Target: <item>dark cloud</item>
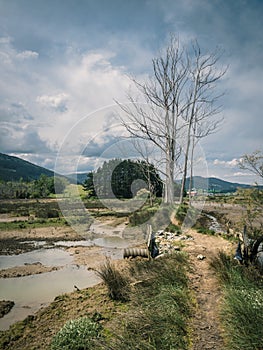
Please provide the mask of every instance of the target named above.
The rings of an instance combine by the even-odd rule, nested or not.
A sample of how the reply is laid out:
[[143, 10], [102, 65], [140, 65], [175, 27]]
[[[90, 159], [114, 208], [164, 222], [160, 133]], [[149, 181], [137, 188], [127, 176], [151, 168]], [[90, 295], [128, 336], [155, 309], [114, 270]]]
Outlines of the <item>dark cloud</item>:
[[37, 131], [29, 127], [24, 128], [17, 125], [15, 126], [7, 124], [0, 129], [0, 148], [3, 153], [28, 153], [32, 154], [39, 153], [51, 153], [52, 151], [45, 141], [41, 139]]
[[[151, 68], [151, 58], [158, 54], [158, 49], [165, 46], [170, 32], [175, 32], [184, 42], [196, 37], [202, 48], [210, 51], [218, 45], [226, 50], [221, 62], [231, 65], [221, 87], [227, 89], [227, 93], [221, 101], [225, 116], [225, 123], [217, 134], [207, 138], [203, 144], [208, 158], [212, 160], [216, 158], [225, 161], [251, 151], [262, 144], [262, 72], [263, 50], [262, 40], [263, 24], [263, 2], [259, 0], [224, 1], [220, 0], [151, 0], [137, 0], [131, 1], [109, 0], [50, 0], [42, 1], [22, 0], [0, 1], [0, 119], [2, 123], [0, 131], [0, 147], [3, 152], [31, 153], [31, 158], [50, 167], [54, 159], [45, 155], [53, 152], [46, 140], [53, 144], [61, 141], [71, 127], [86, 113], [108, 104], [124, 95], [123, 91], [128, 85], [125, 74], [137, 75], [138, 79], [144, 79]], [[84, 168], [90, 166], [85, 160], [92, 161], [96, 157], [114, 158], [129, 153], [118, 132], [112, 130], [113, 119], [109, 117], [104, 125], [98, 120], [92, 121], [91, 128], [87, 127], [87, 134], [108, 128], [108, 131], [90, 141], [83, 153], [85, 159], [79, 166]], [[87, 63], [94, 53], [98, 52], [96, 69]], [[66, 164], [70, 167], [70, 161]]]
[[22, 103], [12, 102], [10, 104], [6, 105], [0, 106], [0, 121], [3, 122], [5, 121], [8, 122], [22, 123], [22, 124], [26, 121], [30, 121], [34, 120], [34, 119], [30, 112], [26, 109]]
[[[121, 139], [116, 136], [110, 135], [105, 134], [103, 138], [104, 138], [103, 141], [96, 141], [96, 139], [92, 139], [86, 146], [82, 154], [86, 157], [98, 157], [96, 158], [102, 157], [103, 154], [105, 158], [106, 156], [111, 158], [112, 157], [112, 153], [114, 153], [113, 158], [115, 157], [119, 157], [120, 151], [118, 152], [117, 153], [116, 146], [120, 140]], [[109, 151], [111, 152], [106, 152]]]

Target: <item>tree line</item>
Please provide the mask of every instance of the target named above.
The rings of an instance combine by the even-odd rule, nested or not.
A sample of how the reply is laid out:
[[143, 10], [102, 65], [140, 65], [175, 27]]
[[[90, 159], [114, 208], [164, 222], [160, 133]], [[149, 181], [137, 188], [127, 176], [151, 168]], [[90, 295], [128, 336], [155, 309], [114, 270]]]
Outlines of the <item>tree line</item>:
[[68, 182], [65, 178], [61, 177], [49, 177], [45, 174], [41, 174], [39, 179], [31, 181], [25, 181], [21, 178], [19, 181], [0, 181], [0, 199], [18, 199], [41, 198], [45, 198], [52, 194], [58, 193], [62, 193], [67, 186]]

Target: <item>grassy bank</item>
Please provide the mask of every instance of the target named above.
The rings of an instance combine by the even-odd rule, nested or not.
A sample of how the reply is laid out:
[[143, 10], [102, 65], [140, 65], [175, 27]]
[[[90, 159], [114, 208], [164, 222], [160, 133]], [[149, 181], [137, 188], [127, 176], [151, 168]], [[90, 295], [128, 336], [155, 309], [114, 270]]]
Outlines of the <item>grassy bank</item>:
[[[188, 325], [192, 307], [188, 286], [187, 272], [189, 268], [186, 256], [180, 252], [166, 257], [150, 261], [146, 260], [135, 260], [125, 263], [125, 268], [120, 270], [110, 262], [110, 273], [106, 273], [105, 283], [89, 289], [57, 297], [53, 303], [48, 307], [39, 311], [35, 316], [29, 317], [24, 321], [16, 324], [8, 331], [0, 333], [0, 348], [5, 349], [19, 350], [28, 349], [52, 349], [57, 349], [67, 338], [69, 343], [63, 345], [62, 349], [78, 349], [73, 345], [82, 346], [77, 348], [105, 350], [117, 350], [128, 349], [137, 350], [160, 349], [164, 350], [177, 349], [185, 350], [189, 348], [189, 342]], [[79, 327], [85, 330], [84, 334], [77, 331]], [[103, 267], [109, 270], [109, 265]], [[74, 345], [70, 340], [74, 338]], [[115, 280], [112, 285], [112, 276]], [[118, 283], [120, 278], [123, 283]], [[113, 288], [116, 293], [111, 293]], [[70, 319], [75, 321], [69, 323]]]
[[212, 266], [217, 273], [220, 280], [224, 287], [224, 293], [221, 310], [221, 319], [227, 350], [262, 350], [263, 346], [263, 279], [256, 268], [239, 265], [224, 253], [220, 253], [212, 262]]
[[[132, 281], [129, 297], [130, 297], [129, 306], [128, 310], [117, 318], [114, 327], [107, 330], [108, 337], [103, 341], [101, 341], [99, 349], [112, 350], [136, 349], [141, 350], [160, 349], [164, 350], [177, 349], [188, 349], [189, 344], [188, 323], [191, 313], [191, 298], [188, 289], [187, 271], [189, 269], [186, 256], [182, 253], [178, 253], [155, 260], [135, 260], [130, 262], [128, 278]], [[125, 295], [127, 299], [127, 289]]]

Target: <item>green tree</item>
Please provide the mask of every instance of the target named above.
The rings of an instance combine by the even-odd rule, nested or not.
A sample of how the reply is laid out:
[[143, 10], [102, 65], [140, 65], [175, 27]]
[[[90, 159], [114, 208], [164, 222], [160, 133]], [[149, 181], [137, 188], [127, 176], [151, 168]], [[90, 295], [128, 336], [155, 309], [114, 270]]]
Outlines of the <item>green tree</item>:
[[88, 196], [91, 197], [95, 195], [102, 198], [133, 198], [140, 189], [144, 188], [151, 191], [156, 196], [162, 196], [162, 182], [153, 165], [149, 165], [145, 162], [141, 161], [137, 161], [116, 159], [112, 159], [107, 162], [104, 162], [102, 166], [98, 168], [96, 172], [87, 174], [87, 178], [83, 183], [84, 190], [88, 192]]
[[50, 189], [52, 194], [53, 193], [59, 194], [63, 193], [63, 192], [67, 186], [69, 182], [66, 178], [58, 176], [54, 176], [56, 177], [52, 178], [53, 182]]
[[96, 192], [94, 187], [93, 178], [93, 172], [91, 172], [87, 174], [87, 178], [84, 181], [82, 185], [84, 190], [85, 191], [86, 191], [88, 199], [89, 198], [96, 197]]

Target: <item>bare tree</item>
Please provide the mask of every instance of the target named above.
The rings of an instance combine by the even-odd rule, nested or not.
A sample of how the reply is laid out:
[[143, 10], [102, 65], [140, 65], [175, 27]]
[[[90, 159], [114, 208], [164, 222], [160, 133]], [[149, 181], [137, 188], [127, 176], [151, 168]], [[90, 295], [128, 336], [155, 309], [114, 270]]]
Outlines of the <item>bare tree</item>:
[[186, 112], [183, 116], [187, 126], [186, 146], [183, 172], [181, 188], [181, 192], [180, 203], [184, 199], [182, 198], [187, 174], [189, 155], [191, 165], [189, 194], [192, 186], [194, 150], [197, 143], [201, 138], [205, 137], [214, 132], [222, 119], [215, 118], [221, 110], [217, 103], [222, 94], [216, 92], [216, 83], [222, 78], [226, 71], [226, 69], [218, 69], [218, 63], [221, 56], [221, 51], [218, 49], [209, 54], [202, 54], [197, 41], [192, 44], [191, 49], [192, 55], [188, 56], [190, 61], [189, 68], [189, 77], [187, 99], [188, 108], [184, 111]]
[[239, 162], [239, 167], [244, 170], [248, 170], [261, 178], [263, 178], [263, 154], [261, 151], [257, 150], [250, 154], [244, 154]]
[[[165, 161], [164, 171], [165, 175], [164, 198], [164, 203], [173, 203], [174, 197], [174, 175], [178, 160], [182, 153], [182, 138], [185, 138], [183, 176], [180, 200], [182, 202], [191, 143], [191, 137], [197, 138], [197, 130], [207, 122], [208, 118], [216, 114], [217, 110], [214, 104], [218, 97], [213, 94], [214, 85], [222, 76], [225, 72], [215, 70], [219, 57], [218, 52], [208, 55], [202, 55], [197, 42], [192, 45], [189, 52], [176, 37], [171, 36], [169, 45], [160, 57], [152, 59], [153, 75], [147, 82], [142, 83], [136, 80], [132, 79], [147, 104], [147, 109], [129, 94], [130, 105], [119, 105], [126, 114], [126, 119], [122, 118], [123, 124], [132, 137], [143, 139], [149, 141], [160, 150]], [[203, 134], [208, 134], [213, 127], [203, 129]]]

